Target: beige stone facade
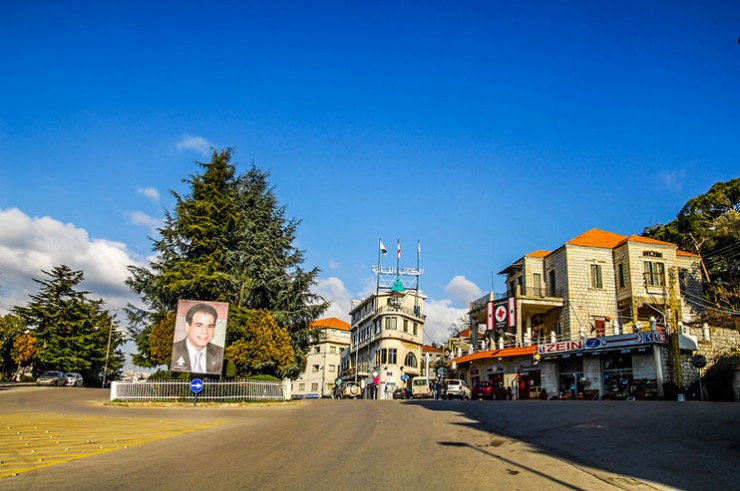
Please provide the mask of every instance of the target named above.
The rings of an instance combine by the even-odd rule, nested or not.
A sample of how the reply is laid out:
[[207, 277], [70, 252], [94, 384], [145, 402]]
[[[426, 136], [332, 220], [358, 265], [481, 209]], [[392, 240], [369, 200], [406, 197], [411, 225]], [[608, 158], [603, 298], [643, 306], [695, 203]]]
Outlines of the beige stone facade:
[[329, 318], [316, 321], [311, 325], [320, 329], [321, 337], [311, 345], [308, 352], [306, 369], [299, 378], [292, 382], [291, 390], [293, 397], [302, 398], [332, 397], [336, 379], [341, 375], [341, 358], [350, 345], [350, 324], [336, 318]]
[[[686, 387], [695, 380], [698, 372], [690, 364], [691, 355], [705, 351], [711, 361], [713, 351], [720, 351], [738, 342], [737, 332], [711, 336], [717, 329], [695, 327], [702, 310], [702, 282], [699, 256], [679, 250], [676, 245], [639, 236], [629, 236], [593, 229], [567, 242], [553, 251], [539, 250], [528, 254], [499, 273], [506, 275], [507, 294], [498, 296], [492, 293], [471, 303], [470, 312], [471, 325], [486, 327], [483, 342], [472, 342], [481, 352], [458, 359], [459, 375], [471, 381], [487, 379], [500, 381], [523, 397], [531, 397], [544, 388], [550, 397], [654, 398], [663, 395], [663, 383], [672, 382], [679, 387]], [[509, 319], [493, 330], [492, 307], [509, 300]], [[672, 331], [680, 334], [681, 350], [674, 353], [669, 342]], [[517, 350], [533, 347], [524, 356]], [[679, 372], [682, 380], [674, 380]]]
[[425, 315], [424, 310], [424, 296], [413, 290], [407, 290], [403, 292], [379, 292], [361, 300], [356, 300], [350, 313], [351, 319], [351, 346], [344, 360], [343, 375], [347, 380], [356, 379], [366, 388], [366, 396], [381, 399], [392, 398], [393, 391], [397, 388], [406, 387], [408, 379], [421, 375], [423, 367], [422, 344]]

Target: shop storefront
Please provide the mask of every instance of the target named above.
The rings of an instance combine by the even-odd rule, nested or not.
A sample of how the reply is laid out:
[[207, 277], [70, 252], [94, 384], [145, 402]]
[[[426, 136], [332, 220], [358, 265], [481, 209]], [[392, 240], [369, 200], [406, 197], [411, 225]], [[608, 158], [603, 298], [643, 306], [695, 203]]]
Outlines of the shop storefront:
[[661, 345], [668, 343], [664, 332], [650, 331], [539, 345], [538, 350], [541, 357], [543, 377], [542, 386], [553, 398], [568, 399], [654, 399], [658, 397], [658, 388], [662, 380]]

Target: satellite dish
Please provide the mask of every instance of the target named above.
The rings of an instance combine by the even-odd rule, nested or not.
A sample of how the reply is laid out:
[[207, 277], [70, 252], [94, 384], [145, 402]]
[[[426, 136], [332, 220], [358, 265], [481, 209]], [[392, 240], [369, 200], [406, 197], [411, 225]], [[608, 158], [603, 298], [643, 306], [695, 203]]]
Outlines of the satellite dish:
[[702, 368], [706, 366], [707, 362], [706, 356], [699, 354], [692, 356], [691, 363], [695, 368]]

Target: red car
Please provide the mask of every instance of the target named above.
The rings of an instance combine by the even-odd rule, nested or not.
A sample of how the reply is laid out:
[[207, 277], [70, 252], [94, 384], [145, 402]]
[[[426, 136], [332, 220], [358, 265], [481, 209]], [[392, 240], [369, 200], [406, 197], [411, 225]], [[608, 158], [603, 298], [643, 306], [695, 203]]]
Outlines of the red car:
[[479, 381], [474, 384], [472, 392], [472, 399], [506, 400], [506, 394], [503, 388], [496, 384], [490, 381]]

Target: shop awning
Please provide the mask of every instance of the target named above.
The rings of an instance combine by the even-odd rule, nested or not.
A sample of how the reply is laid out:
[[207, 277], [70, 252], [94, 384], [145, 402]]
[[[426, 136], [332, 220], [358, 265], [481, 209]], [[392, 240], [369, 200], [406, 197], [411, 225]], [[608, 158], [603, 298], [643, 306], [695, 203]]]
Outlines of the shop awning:
[[452, 360], [450, 361], [458, 364], [465, 363], [477, 360], [482, 360], [508, 357], [529, 356], [534, 355], [537, 351], [537, 346], [528, 346], [526, 347], [519, 347], [499, 349], [478, 352], [470, 354]]

